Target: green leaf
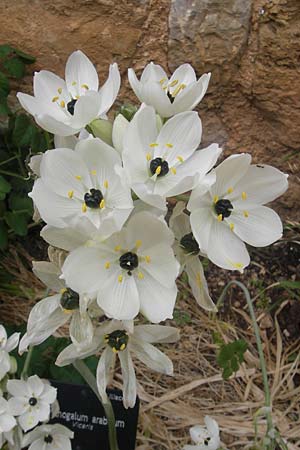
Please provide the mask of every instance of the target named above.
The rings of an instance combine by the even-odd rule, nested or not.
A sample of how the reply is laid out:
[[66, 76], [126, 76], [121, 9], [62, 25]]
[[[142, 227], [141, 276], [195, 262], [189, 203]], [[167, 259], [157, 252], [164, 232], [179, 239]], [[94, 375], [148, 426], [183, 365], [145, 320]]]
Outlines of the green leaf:
[[3, 116], [8, 116], [11, 112], [9, 106], [8, 108], [7, 99], [6, 97], [0, 97], [0, 115]]
[[245, 340], [240, 339], [227, 344], [222, 345], [217, 356], [217, 361], [219, 365], [223, 370], [222, 375], [224, 379], [227, 379], [234, 373], [238, 370], [239, 366], [244, 360], [244, 354], [248, 346]]
[[1, 59], [4, 58], [13, 52], [14, 50], [11, 46], [7, 44], [2, 44], [4, 45], [0, 45], [0, 57]]
[[0, 221], [0, 249], [2, 250], [6, 248], [8, 243], [8, 231], [6, 226], [4, 222], [2, 221]]
[[27, 236], [27, 232], [28, 214], [24, 213], [12, 212], [9, 211], [5, 213], [4, 218], [9, 227], [18, 235], [21, 236]]
[[279, 286], [284, 288], [293, 289], [297, 290], [300, 289], [300, 281], [296, 281], [286, 280], [285, 281], [281, 281], [279, 284]]
[[33, 207], [32, 200], [27, 196], [22, 196], [15, 194], [17, 193], [13, 193], [9, 196], [9, 200], [8, 202], [10, 209], [14, 211], [18, 211], [23, 210], [21, 211], [27, 210], [27, 214], [31, 217], [33, 213]]
[[0, 192], [2, 193], [6, 193], [10, 192], [12, 187], [10, 183], [1, 175], [0, 176]]
[[19, 114], [16, 119], [15, 121], [12, 139], [13, 137], [13, 142], [17, 147], [28, 146], [30, 145], [31, 140], [32, 136], [32, 132], [33, 126], [30, 118], [25, 114]]
[[6, 76], [3, 72], [0, 72], [0, 96], [3, 97], [7, 97], [10, 91], [9, 82], [8, 78]]
[[11, 76], [20, 79], [25, 75], [25, 66], [22, 60], [18, 57], [13, 57], [13, 58], [6, 60], [3, 64], [3, 66]]
[[14, 49], [14, 51], [22, 60], [25, 64], [31, 64], [35, 62], [36, 60], [36, 58], [18, 49]]

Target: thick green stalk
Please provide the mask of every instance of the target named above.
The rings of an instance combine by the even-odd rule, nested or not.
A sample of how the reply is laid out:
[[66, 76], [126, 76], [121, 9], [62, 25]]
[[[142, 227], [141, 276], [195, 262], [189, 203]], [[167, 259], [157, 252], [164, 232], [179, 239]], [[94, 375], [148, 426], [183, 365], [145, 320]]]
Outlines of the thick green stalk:
[[116, 431], [115, 422], [115, 417], [112, 405], [109, 399], [106, 403], [103, 402], [101, 397], [98, 391], [96, 381], [94, 376], [90, 370], [82, 360], [77, 360], [73, 362], [73, 365], [80, 374], [91, 388], [99, 400], [103, 407], [108, 421], [108, 428], [109, 438], [110, 450], [119, 450]]
[[27, 380], [28, 376], [28, 373], [32, 356], [33, 351], [33, 347], [30, 346], [26, 356], [25, 362], [23, 368], [21, 375], [21, 379], [26, 380]]

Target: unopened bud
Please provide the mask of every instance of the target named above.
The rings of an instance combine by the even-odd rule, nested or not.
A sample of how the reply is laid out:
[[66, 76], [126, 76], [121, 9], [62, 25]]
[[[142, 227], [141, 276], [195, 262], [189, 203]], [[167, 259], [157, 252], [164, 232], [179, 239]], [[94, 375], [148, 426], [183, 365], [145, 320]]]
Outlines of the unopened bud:
[[98, 137], [99, 138], [105, 142], [110, 145], [112, 145], [112, 124], [109, 120], [101, 119], [96, 119], [90, 123], [87, 128], [93, 135], [94, 137]]

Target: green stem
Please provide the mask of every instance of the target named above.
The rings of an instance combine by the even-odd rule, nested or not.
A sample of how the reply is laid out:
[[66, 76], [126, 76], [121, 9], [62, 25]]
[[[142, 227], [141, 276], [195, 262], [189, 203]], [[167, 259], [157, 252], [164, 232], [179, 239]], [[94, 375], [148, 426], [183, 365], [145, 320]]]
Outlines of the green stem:
[[[271, 398], [269, 386], [268, 382], [268, 378], [266, 366], [260, 334], [259, 328], [257, 322], [254, 310], [249, 291], [241, 282], [237, 281], [230, 281], [225, 287], [217, 303], [217, 307], [221, 305], [228, 289], [232, 285], [237, 285], [244, 293], [248, 306], [255, 334], [258, 352], [259, 354], [260, 364], [262, 375], [264, 388], [265, 398], [265, 405], [267, 408], [271, 408]], [[267, 422], [267, 434], [272, 428], [273, 430], [273, 425], [271, 412], [268, 411], [266, 414]]]
[[33, 347], [30, 346], [27, 354], [23, 369], [21, 375], [21, 379], [26, 380], [27, 380], [28, 376], [28, 373], [32, 356], [33, 352]]
[[51, 141], [50, 136], [48, 131], [44, 131], [45, 140], [46, 140], [47, 149], [51, 149], [52, 148], [51, 143]]
[[181, 201], [188, 202], [188, 201], [190, 197], [189, 195], [178, 195], [174, 198], [178, 201]]
[[2, 174], [10, 176], [24, 180], [25, 178], [22, 176], [10, 171], [2, 170], [1, 168], [0, 173], [1, 174]]
[[0, 166], [4, 165], [16, 159], [18, 159], [18, 157], [20, 156], [17, 155], [13, 156], [6, 160], [0, 162]]
[[108, 421], [108, 430], [109, 438], [110, 450], [119, 450], [116, 431], [115, 421], [115, 417], [112, 405], [109, 399], [104, 403], [98, 391], [96, 381], [94, 376], [90, 370], [82, 360], [77, 360], [73, 362], [73, 365], [80, 374], [91, 388], [99, 400], [103, 407]]

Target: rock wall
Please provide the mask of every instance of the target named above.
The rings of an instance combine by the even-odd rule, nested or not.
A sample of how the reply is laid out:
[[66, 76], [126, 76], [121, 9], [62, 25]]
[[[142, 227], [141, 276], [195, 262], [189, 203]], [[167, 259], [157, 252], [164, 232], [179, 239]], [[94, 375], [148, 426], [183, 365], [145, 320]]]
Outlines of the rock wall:
[[[300, 94], [300, 0], [32, 0], [1, 0], [0, 11], [0, 42], [14, 45], [38, 57], [34, 70], [46, 68], [62, 75], [67, 57], [74, 49], [82, 49], [96, 64], [101, 80], [105, 80], [109, 63], [115, 61], [119, 63], [124, 82], [120, 98], [134, 101], [134, 96], [130, 90], [126, 78], [127, 67], [134, 67], [138, 72], [151, 59], [171, 71], [184, 62], [191, 62], [199, 76], [205, 71], [212, 71], [212, 79], [208, 93], [199, 108], [204, 127], [203, 145], [215, 141], [224, 145], [228, 152], [251, 151], [255, 160], [273, 164], [290, 173], [291, 189], [278, 203], [287, 218], [299, 218], [296, 206], [299, 198]], [[28, 76], [21, 89], [31, 92], [31, 76]]]

